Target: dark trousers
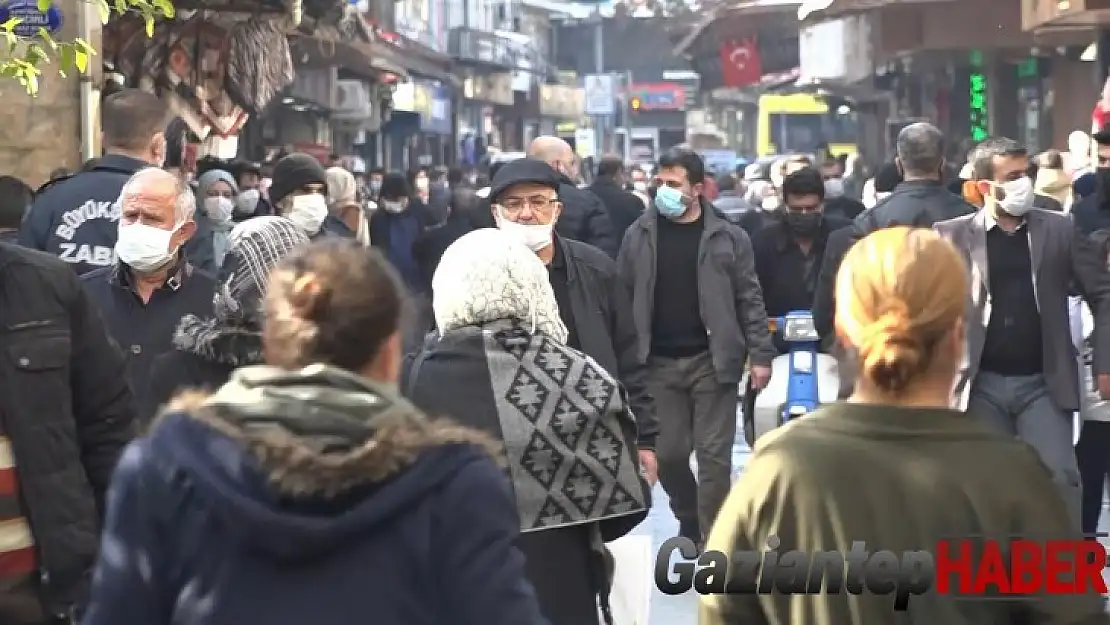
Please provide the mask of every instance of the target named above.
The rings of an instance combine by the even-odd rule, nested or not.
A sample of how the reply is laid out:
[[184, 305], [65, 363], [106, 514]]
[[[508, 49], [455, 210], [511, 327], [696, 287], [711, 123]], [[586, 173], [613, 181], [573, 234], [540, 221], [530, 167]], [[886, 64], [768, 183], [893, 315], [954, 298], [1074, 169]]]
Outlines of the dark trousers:
[[[670, 498], [672, 511], [681, 523], [688, 524], [697, 521], [703, 533], [707, 534], [731, 487], [732, 451], [736, 435], [737, 384], [723, 384], [718, 381], [710, 354], [705, 352], [689, 358], [674, 358], [652, 357], [649, 363], [649, 386], [654, 398], [660, 426], [656, 449], [659, 467], [659, 480]], [[696, 480], [690, 468], [691, 452], [695, 455], [699, 472]]]
[[1081, 514], [1083, 533], [1088, 534], [1096, 533], [1102, 509], [1104, 489], [1106, 478], [1110, 472], [1110, 422], [1084, 421], [1076, 449], [1076, 453], [1082, 486]]

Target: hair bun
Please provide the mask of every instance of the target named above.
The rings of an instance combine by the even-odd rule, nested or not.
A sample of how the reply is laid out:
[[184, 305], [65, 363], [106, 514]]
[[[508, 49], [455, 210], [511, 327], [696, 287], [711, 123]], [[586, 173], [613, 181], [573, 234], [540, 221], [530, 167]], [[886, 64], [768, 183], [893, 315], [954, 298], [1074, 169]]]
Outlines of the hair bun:
[[288, 300], [293, 313], [297, 317], [306, 321], [314, 321], [326, 304], [330, 294], [326, 290], [318, 277], [313, 273], [307, 273], [293, 280], [289, 293]]
[[915, 375], [919, 373], [926, 360], [923, 345], [914, 336], [912, 322], [904, 306], [895, 306], [886, 310], [867, 328], [866, 336], [858, 346], [862, 371], [866, 377], [882, 390], [891, 393], [897, 393], [906, 388]]

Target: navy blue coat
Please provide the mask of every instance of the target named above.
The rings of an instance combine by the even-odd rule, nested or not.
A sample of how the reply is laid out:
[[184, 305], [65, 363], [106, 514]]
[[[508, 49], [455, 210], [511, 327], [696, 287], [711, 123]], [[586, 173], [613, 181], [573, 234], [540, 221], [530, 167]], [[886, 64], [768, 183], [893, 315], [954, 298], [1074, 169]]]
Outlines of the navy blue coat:
[[142, 161], [121, 155], [106, 155], [98, 160], [89, 170], [46, 184], [39, 192], [20, 232], [19, 244], [53, 254], [71, 264], [79, 274], [115, 264], [114, 248], [117, 238], [120, 210], [117, 203], [122, 187], [132, 174], [151, 165]]
[[239, 443], [184, 413], [168, 414], [149, 436], [132, 442], [119, 463], [109, 495], [101, 555], [94, 578], [91, 602], [82, 625], [329, 625], [367, 623], [378, 625], [547, 625], [530, 584], [524, 579], [524, 558], [515, 545], [520, 523], [507, 477], [484, 452], [467, 445], [443, 445], [424, 452], [407, 468], [362, 492], [341, 499], [298, 501], [279, 498], [256, 462]]

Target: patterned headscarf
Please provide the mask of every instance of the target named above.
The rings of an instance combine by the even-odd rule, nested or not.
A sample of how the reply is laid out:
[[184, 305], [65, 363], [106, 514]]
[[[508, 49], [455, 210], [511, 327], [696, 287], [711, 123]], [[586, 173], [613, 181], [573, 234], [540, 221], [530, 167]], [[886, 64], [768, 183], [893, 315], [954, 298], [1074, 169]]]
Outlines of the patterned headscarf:
[[272, 216], [260, 216], [245, 220], [229, 232], [229, 248], [220, 270], [218, 287], [214, 300], [215, 314], [218, 320], [230, 325], [244, 325], [257, 324], [262, 299], [267, 289], [271, 269], [293, 249], [310, 241], [303, 230], [287, 218]]
[[445, 251], [432, 279], [433, 309], [438, 328], [442, 333], [463, 326], [484, 324], [507, 319], [517, 320], [527, 328], [540, 331], [560, 343], [566, 343], [568, 332], [561, 319], [546, 267], [533, 252], [513, 238], [496, 229], [478, 229], [458, 239]]

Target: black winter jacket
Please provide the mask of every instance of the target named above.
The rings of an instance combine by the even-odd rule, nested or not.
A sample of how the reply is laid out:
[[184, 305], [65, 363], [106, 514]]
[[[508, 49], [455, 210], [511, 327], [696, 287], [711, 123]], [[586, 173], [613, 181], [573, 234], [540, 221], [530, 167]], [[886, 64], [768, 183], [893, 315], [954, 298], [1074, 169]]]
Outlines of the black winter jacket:
[[18, 462], [19, 485], [40, 561], [42, 596], [48, 612], [61, 618], [83, 602], [99, 544], [99, 534], [106, 491], [120, 453], [134, 435], [133, 401], [125, 380], [123, 355], [110, 339], [101, 318], [70, 266], [48, 255], [16, 246], [0, 243], [0, 347], [5, 353], [0, 359], [0, 416]]
[[623, 238], [624, 233], [643, 213], [645, 209], [644, 203], [635, 195], [623, 189], [610, 179], [600, 178], [593, 183], [589, 189], [603, 202], [610, 220], [615, 240], [619, 243]]
[[615, 237], [613, 227], [604, 203], [598, 196], [586, 189], [580, 189], [564, 176], [557, 191], [563, 207], [556, 226], [557, 233], [564, 237], [592, 245], [615, 259], [621, 242]]
[[590, 356], [613, 377], [623, 384], [629, 396], [629, 403], [636, 418], [639, 438], [637, 442], [641, 449], [654, 449], [659, 427], [653, 399], [647, 385], [647, 368], [637, 356], [638, 340], [632, 313], [632, 304], [619, 281], [616, 263], [593, 246], [558, 236], [555, 244], [560, 245], [567, 264], [568, 288], [571, 300], [572, 315], [582, 352]]
[[825, 257], [818, 280], [813, 307], [813, 315], [816, 327], [824, 338], [833, 332], [834, 296], [835, 280], [841, 261], [853, 244], [860, 239], [877, 230], [897, 226], [929, 228], [938, 222], [975, 212], [976, 208], [961, 197], [953, 194], [938, 181], [911, 181], [900, 183], [884, 201], [859, 215], [852, 226], [831, 234], [826, 244]]

